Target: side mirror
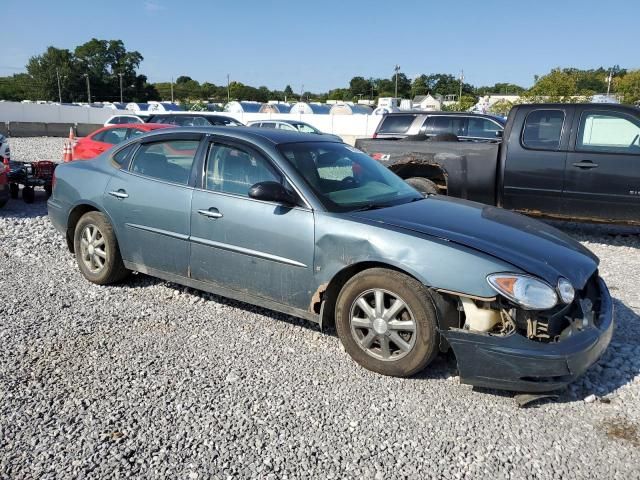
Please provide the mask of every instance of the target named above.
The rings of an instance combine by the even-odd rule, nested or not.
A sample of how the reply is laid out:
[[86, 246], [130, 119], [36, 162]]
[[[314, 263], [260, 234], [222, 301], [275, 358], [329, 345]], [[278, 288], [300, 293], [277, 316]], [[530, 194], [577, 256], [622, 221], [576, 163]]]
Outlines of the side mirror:
[[495, 132], [496, 139], [497, 138], [502, 138], [503, 136], [503, 131], [498, 130], [498, 131]]
[[249, 190], [248, 194], [250, 198], [265, 201], [276, 202], [288, 205], [295, 205], [296, 201], [295, 196], [290, 192], [280, 183], [273, 181], [265, 181], [254, 184]]

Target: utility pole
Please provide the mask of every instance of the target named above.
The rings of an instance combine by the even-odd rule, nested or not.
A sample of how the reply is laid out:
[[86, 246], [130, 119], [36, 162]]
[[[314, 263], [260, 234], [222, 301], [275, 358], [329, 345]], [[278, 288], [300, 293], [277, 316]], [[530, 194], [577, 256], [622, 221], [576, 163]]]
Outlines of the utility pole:
[[118, 73], [119, 78], [120, 90], [120, 103], [124, 103], [123, 100], [123, 75], [122, 73]]
[[459, 97], [458, 102], [461, 109], [462, 103], [462, 92], [464, 77], [464, 73], [462, 69], [461, 71], [460, 82], [459, 93]]
[[304, 84], [301, 85], [301, 90], [300, 101], [303, 102], [304, 100], [303, 101], [304, 89]]
[[227, 101], [229, 104], [230, 100], [230, 74], [227, 74], [227, 98], [228, 96]]
[[59, 99], [59, 103], [62, 104], [61, 85], [61, 81], [59, 71], [56, 67], [57, 84], [58, 86]]
[[610, 92], [611, 83], [612, 79], [612, 69], [610, 69], [609, 74], [607, 78], [607, 84], [608, 82], [607, 91], [607, 97], [609, 96]]
[[86, 79], [88, 101], [89, 104], [91, 104], [91, 99], [90, 86], [89, 75], [86, 73], [82, 75], [86, 78]]
[[174, 86], [173, 77], [171, 77], [171, 85], [170, 83], [171, 91], [171, 102], [173, 105], [174, 101]]
[[394, 68], [395, 74], [395, 97], [397, 100], [398, 96], [398, 74], [400, 70], [400, 65], [396, 64]]

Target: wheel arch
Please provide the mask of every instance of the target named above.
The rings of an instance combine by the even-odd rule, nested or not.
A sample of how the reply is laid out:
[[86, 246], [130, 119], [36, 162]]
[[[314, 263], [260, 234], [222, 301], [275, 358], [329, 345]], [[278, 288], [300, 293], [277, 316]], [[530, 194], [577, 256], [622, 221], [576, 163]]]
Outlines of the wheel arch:
[[[373, 261], [363, 261], [346, 266], [333, 275], [329, 282], [321, 284], [313, 298], [311, 307], [314, 312], [320, 315], [320, 323], [322, 327], [327, 326], [334, 326], [335, 318], [335, 308], [338, 296], [342, 288], [350, 278], [366, 270], [377, 268], [383, 268], [404, 274], [423, 284], [425, 283], [413, 273], [390, 263], [372, 260]], [[428, 288], [430, 286], [424, 285]]]
[[445, 194], [448, 190], [448, 175], [445, 169], [437, 164], [422, 162], [402, 162], [390, 166], [389, 169], [404, 180], [414, 177], [418, 177], [427, 179], [435, 183], [438, 187], [441, 193]]
[[74, 234], [76, 226], [81, 217], [87, 213], [92, 211], [96, 211], [105, 215], [112, 226], [114, 225], [110, 217], [103, 209], [91, 202], [83, 202], [76, 205], [71, 209], [67, 218], [67, 225], [65, 238], [68, 248], [71, 253], [75, 253], [74, 240]]

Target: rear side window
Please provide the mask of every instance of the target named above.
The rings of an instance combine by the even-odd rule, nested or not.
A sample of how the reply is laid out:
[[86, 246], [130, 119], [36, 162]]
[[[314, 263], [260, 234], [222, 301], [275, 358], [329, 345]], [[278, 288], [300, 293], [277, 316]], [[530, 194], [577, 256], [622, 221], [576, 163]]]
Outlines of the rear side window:
[[388, 134], [405, 134], [409, 129], [416, 117], [416, 115], [388, 115], [384, 117], [377, 133]]
[[129, 155], [133, 151], [135, 144], [130, 145], [115, 153], [112, 158], [113, 162], [119, 167], [123, 167], [124, 166]]
[[636, 154], [640, 153], [640, 121], [624, 114], [604, 111], [593, 111], [582, 113], [576, 146], [576, 150], [585, 151], [623, 153], [631, 153]]
[[477, 138], [495, 139], [499, 137], [496, 132], [503, 130], [502, 127], [487, 119], [481, 118], [468, 118], [468, 127], [467, 136]]
[[466, 136], [467, 126], [467, 117], [459, 117], [447, 115], [443, 115], [441, 116], [436, 116], [430, 117], [427, 121], [426, 133], [429, 135], [435, 135], [452, 134], [458, 136]]
[[127, 133], [127, 128], [113, 128], [98, 133], [93, 136], [92, 139], [101, 142], [111, 144], [117, 144], [125, 140]]
[[557, 110], [536, 110], [529, 113], [526, 118], [522, 138], [522, 142], [525, 147], [541, 150], [559, 150], [564, 120], [564, 112]]
[[143, 175], [153, 178], [183, 185], [187, 185], [190, 175], [195, 155], [199, 144], [199, 140], [168, 140], [165, 141], [143, 144], [137, 151], [131, 163], [131, 171]]

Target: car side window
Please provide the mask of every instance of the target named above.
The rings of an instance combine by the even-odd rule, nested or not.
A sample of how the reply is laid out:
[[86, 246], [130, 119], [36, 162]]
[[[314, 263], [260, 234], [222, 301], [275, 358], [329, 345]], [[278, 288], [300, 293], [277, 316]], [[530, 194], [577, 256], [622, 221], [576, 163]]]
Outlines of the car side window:
[[136, 144], [132, 144], [122, 149], [117, 152], [112, 156], [112, 160], [116, 165], [119, 168], [123, 167], [126, 163], [126, 161], [129, 155], [133, 150]]
[[426, 133], [429, 135], [435, 135], [452, 134], [458, 136], [466, 136], [467, 126], [467, 119], [463, 117], [458, 117], [450, 115], [443, 115], [441, 116], [436, 116], [430, 117], [427, 126]]
[[263, 122], [261, 126], [263, 128], [276, 128], [276, 124], [273, 122]]
[[564, 112], [559, 110], [534, 110], [526, 116], [522, 138], [522, 142], [525, 147], [542, 150], [559, 150], [560, 143], [564, 121]]
[[234, 194], [244, 196], [248, 196], [249, 189], [256, 183], [270, 181], [282, 182], [282, 178], [265, 158], [248, 150], [232, 146], [216, 143], [211, 143], [207, 155], [205, 170], [204, 188], [208, 190]]
[[622, 113], [607, 111], [587, 111], [582, 114], [576, 142], [576, 150], [598, 152], [629, 153], [636, 154], [640, 153], [640, 121]]
[[493, 122], [484, 118], [468, 118], [468, 127], [467, 136], [477, 138], [495, 139], [498, 138], [496, 132], [503, 130], [500, 126]]
[[199, 144], [199, 140], [168, 140], [143, 144], [137, 151], [131, 163], [130, 171], [153, 178], [183, 185], [187, 185], [190, 175], [195, 155]]
[[278, 126], [278, 128], [283, 130], [290, 131], [297, 131], [296, 128], [288, 124], [284, 123], [279, 123]]
[[146, 133], [145, 131], [137, 128], [130, 128], [129, 131], [129, 138], [134, 138], [142, 135]]
[[127, 129], [123, 128], [111, 128], [98, 133], [92, 137], [92, 140], [105, 143], [112, 144], [117, 144], [125, 140], [127, 133]]

